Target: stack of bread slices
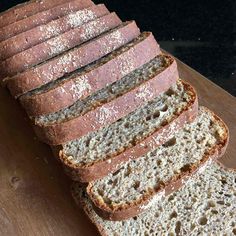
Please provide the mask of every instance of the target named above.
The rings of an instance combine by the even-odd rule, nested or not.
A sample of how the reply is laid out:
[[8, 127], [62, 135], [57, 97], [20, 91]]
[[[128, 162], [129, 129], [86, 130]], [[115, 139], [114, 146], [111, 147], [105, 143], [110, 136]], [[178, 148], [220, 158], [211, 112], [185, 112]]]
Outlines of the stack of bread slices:
[[95, 5], [91, 0], [32, 0], [0, 14], [0, 70], [1, 82], [20, 103], [29, 115], [38, 138], [51, 146], [56, 157], [62, 164], [66, 172], [74, 182], [72, 192], [76, 202], [83, 207], [102, 235], [213, 235], [236, 235], [236, 173], [225, 169], [213, 162], [225, 153], [230, 133], [223, 121], [208, 108], [199, 106], [197, 94], [194, 88], [179, 77], [176, 61], [173, 57], [162, 53], [158, 44], [151, 32], [141, 32], [134, 21], [122, 22], [115, 12], [110, 12], [104, 4]]

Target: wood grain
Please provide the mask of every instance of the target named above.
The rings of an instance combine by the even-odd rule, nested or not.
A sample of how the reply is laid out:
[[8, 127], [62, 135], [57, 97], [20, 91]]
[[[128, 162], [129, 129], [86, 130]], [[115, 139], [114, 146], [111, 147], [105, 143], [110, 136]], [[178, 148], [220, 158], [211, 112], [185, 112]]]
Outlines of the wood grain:
[[[70, 195], [70, 181], [64, 174], [61, 167], [54, 158], [49, 147], [39, 142], [34, 135], [26, 115], [13, 98], [4, 90], [0, 88], [0, 123], [1, 127], [0, 144], [0, 184], [1, 188], [0, 195], [0, 235], [14, 236], [23, 235], [64, 235], [68, 236], [73, 235], [97, 235], [94, 227], [89, 222], [81, 210], [77, 208]], [[226, 166], [236, 168], [236, 99], [189, 67], [178, 61], [181, 78], [185, 79], [195, 86], [199, 95], [200, 103], [207, 106], [221, 116], [230, 128], [231, 138], [227, 152], [222, 161]]]

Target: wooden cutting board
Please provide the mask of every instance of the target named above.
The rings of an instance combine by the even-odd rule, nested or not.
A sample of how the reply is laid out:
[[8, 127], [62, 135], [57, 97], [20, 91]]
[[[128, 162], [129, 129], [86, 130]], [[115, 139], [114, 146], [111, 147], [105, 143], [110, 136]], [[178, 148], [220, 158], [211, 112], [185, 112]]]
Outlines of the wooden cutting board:
[[[83, 213], [75, 204], [70, 194], [70, 180], [65, 176], [61, 167], [53, 157], [50, 148], [37, 140], [30, 126], [26, 115], [13, 98], [4, 90], [0, 88], [0, 126], [1, 124], [0, 136], [0, 235], [9, 236], [25, 235], [29, 236], [46, 235], [69, 236], [73, 235], [88, 236], [97, 235], [96, 230]], [[192, 69], [178, 61], [181, 78], [190, 82], [197, 90], [201, 104], [207, 106], [218, 114], [226, 123], [230, 128], [231, 138], [227, 152], [222, 160], [225, 165], [232, 168], [236, 168], [236, 99]]]

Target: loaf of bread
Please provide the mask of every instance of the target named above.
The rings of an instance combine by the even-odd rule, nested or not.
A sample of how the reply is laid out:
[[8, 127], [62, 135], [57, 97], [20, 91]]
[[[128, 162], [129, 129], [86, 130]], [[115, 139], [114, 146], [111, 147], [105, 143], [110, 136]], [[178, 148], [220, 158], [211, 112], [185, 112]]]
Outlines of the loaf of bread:
[[[84, 99], [100, 89], [111, 84], [126, 74], [130, 71], [135, 70], [138, 66], [150, 61], [157, 55], [160, 53], [159, 46], [151, 33], [141, 35], [138, 39], [110, 54], [106, 57], [95, 63], [97, 65], [88, 65], [88, 67], [76, 72], [68, 77], [53, 84], [49, 84], [20, 97], [21, 104], [25, 109], [29, 116], [40, 116], [56, 112], [68, 107], [78, 101]], [[169, 71], [177, 73], [177, 67], [174, 61], [165, 57], [167, 59], [163, 61], [167, 67], [172, 64], [166, 72], [167, 76]], [[103, 63], [105, 59], [107, 64], [113, 60], [113, 64], [119, 66], [120, 69], [114, 77], [114, 66], [110, 72]], [[174, 79], [176, 80], [178, 76], [174, 76], [170, 73], [170, 80], [163, 78], [165, 85], [170, 84]], [[126, 55], [126, 61], [122, 61], [119, 65], [118, 54], [122, 53], [122, 59]], [[99, 66], [103, 68], [97, 68], [101, 73], [96, 73], [95, 69]], [[93, 78], [87, 71], [87, 69], [92, 72]], [[61, 102], [57, 103], [59, 98]]]
[[147, 211], [137, 216], [127, 220], [121, 221], [108, 221], [103, 219], [96, 214], [90, 201], [86, 195], [84, 190], [79, 184], [75, 183], [72, 189], [73, 195], [79, 207], [82, 207], [90, 219], [96, 226], [99, 232], [103, 236], [122, 236], [133, 235], [138, 236], [147, 235], [151, 236], [162, 235], [189, 235], [193, 236], [202, 235], [236, 235], [236, 225], [235, 221], [236, 217], [236, 174], [235, 170], [227, 170], [214, 162], [199, 171], [195, 177], [187, 182], [183, 188], [167, 197], [162, 199], [158, 199], [156, 203]]
[[90, 183], [87, 188], [87, 193], [93, 204], [97, 213], [106, 219], [113, 220], [124, 220], [135, 216], [146, 210], [152, 209], [155, 205], [159, 205], [157, 201], [162, 199], [185, 183], [191, 175], [198, 170], [203, 171], [203, 165], [211, 163], [215, 159], [221, 156], [224, 152], [227, 146], [229, 136], [227, 126], [213, 113], [205, 108], [201, 107], [198, 116], [195, 121], [190, 124], [186, 124], [183, 129], [173, 135], [169, 141], [136, 160], [131, 160], [125, 164], [123, 164], [119, 170], [99, 180], [94, 181]]
[[192, 87], [184, 82], [178, 81], [177, 86], [174, 86], [166, 92], [161, 94], [154, 99], [138, 109], [114, 123], [110, 125], [106, 125], [104, 128], [86, 135], [79, 139], [73, 140], [63, 145], [63, 148], [60, 152], [60, 158], [67, 172], [73, 180], [83, 182], [89, 182], [103, 177], [110, 173], [113, 173], [117, 170], [126, 162], [131, 159], [136, 159], [150, 151], [154, 148], [162, 144], [166, 141], [179, 129], [187, 122], [191, 122], [196, 116], [198, 107], [196, 94]]

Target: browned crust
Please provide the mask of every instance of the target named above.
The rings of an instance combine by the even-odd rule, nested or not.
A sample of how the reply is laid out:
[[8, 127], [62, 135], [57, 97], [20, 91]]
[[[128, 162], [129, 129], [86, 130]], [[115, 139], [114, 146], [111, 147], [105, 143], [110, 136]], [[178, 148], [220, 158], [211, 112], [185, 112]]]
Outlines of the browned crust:
[[[45, 41], [49, 39], [59, 35], [74, 28], [71, 24], [68, 23], [68, 18], [69, 14], [62, 17], [49, 22], [49, 23], [38, 26], [27, 31], [19, 34], [4, 41], [0, 42], [0, 60], [4, 60], [15, 55], [16, 54]], [[89, 1], [85, 2], [85, 0], [73, 14], [80, 12], [87, 10], [91, 11], [94, 15], [94, 19], [105, 15], [110, 13], [107, 9], [104, 4], [96, 5], [87, 8], [91, 5]], [[86, 19], [84, 23], [88, 21]], [[51, 30], [55, 28], [57, 30]]]
[[[78, 100], [83, 99], [88, 96], [106, 86], [120, 79], [123, 75], [117, 70], [114, 74], [114, 66], [111, 71], [107, 70], [105, 66], [104, 69], [99, 73], [92, 71], [93, 77], [88, 77], [91, 73], [76, 75], [60, 84], [56, 87], [44, 93], [31, 96], [22, 96], [20, 99], [22, 105], [25, 109], [29, 116], [35, 116], [52, 113], [58, 111], [63, 108], [68, 107]], [[151, 35], [136, 45], [126, 52], [127, 56], [130, 51], [132, 51], [132, 58], [134, 62], [134, 67], [137, 68], [148, 62], [160, 53], [160, 49], [152, 35]], [[76, 93], [71, 89], [80, 80], [85, 78], [91, 89], [82, 91], [80, 93]], [[113, 64], [118, 65], [119, 61], [117, 58]], [[122, 56], [123, 59], [125, 55], [125, 52]], [[128, 70], [125, 71], [127, 74]], [[64, 93], [61, 92], [63, 89]], [[130, 70], [134, 69], [132, 67]], [[118, 76], [113, 76], [115, 74]]]
[[85, 6], [86, 7], [93, 5], [93, 3], [89, 0], [75, 0], [73, 1], [67, 2], [60, 5], [53, 6], [53, 7], [44, 11], [35, 14], [8, 25], [4, 26], [5, 27], [0, 28], [0, 41], [2, 41], [33, 28], [39, 25], [44, 24], [50, 21], [65, 15], [76, 10], [77, 9], [81, 9], [81, 5]]
[[[11, 73], [15, 73], [24, 71], [25, 69], [30, 68], [37, 65], [58, 55], [70, 49], [94, 38], [101, 34], [106, 32], [119, 26], [122, 22], [114, 12], [113, 14], [107, 15], [93, 21], [85, 24], [80, 27], [71, 30], [64, 33], [54, 38], [47, 40], [47, 41], [32, 47], [9, 58], [1, 63], [0, 67], [6, 68], [7, 71], [11, 71]], [[92, 38], [86, 38], [86, 40], [84, 36], [86, 31], [92, 24], [97, 23], [97, 27], [94, 30], [94, 34], [89, 35]], [[65, 47], [60, 47], [55, 50], [56, 47], [55, 42], [58, 44], [63, 44]]]
[[[89, 165], [84, 166], [77, 164], [77, 165], [70, 161], [68, 156], [61, 149], [59, 157], [63, 164], [67, 174], [75, 181], [84, 182], [90, 182], [101, 178], [105, 176], [109, 173], [114, 172], [119, 169], [119, 165], [120, 166], [131, 159], [135, 159], [145, 154], [151, 150], [166, 142], [171, 136], [187, 122], [191, 122], [197, 116], [198, 110], [198, 101], [195, 92], [193, 98], [186, 109], [180, 113], [175, 115], [171, 121], [167, 124], [160, 128], [143, 140], [141, 140], [132, 147], [127, 149], [121, 153], [117, 153], [117, 154], [102, 161], [98, 161]], [[159, 137], [159, 139], [156, 138]]]
[[44, 11], [51, 8], [61, 4], [66, 3], [69, 1], [67, 0], [59, 0], [39, 1], [33, 0], [20, 4], [19, 4], [5, 11], [0, 14], [0, 28], [18, 21], [30, 16], [31, 16], [39, 12]]
[[[147, 205], [154, 195], [160, 193], [160, 191], [165, 190], [165, 196], [175, 191], [182, 186], [186, 179], [194, 175], [200, 167], [204, 165], [210, 159], [215, 160], [223, 155], [225, 152], [228, 144], [229, 138], [228, 128], [221, 119], [214, 114], [214, 116], [217, 122], [221, 122], [221, 126], [225, 128], [225, 134], [221, 141], [217, 144], [207, 153], [203, 157], [198, 164], [192, 165], [189, 169], [185, 170], [180, 174], [175, 176], [169, 181], [163, 184], [159, 189], [151, 191], [140, 199], [132, 203], [132, 205], [124, 205], [116, 209], [112, 209], [106, 205], [101, 203], [95, 196], [92, 191], [92, 183], [89, 184], [87, 188], [87, 193], [89, 197], [92, 201], [94, 208], [98, 215], [105, 219], [117, 221], [118, 220], [124, 220], [135, 216], [139, 214], [145, 210], [141, 207]], [[206, 107], [205, 109], [209, 111]]]
[[[11, 79], [18, 80], [24, 84], [38, 84], [37, 88], [38, 87], [62, 77], [66, 74], [93, 62], [104, 56], [114, 50], [120, 47], [138, 37], [140, 33], [139, 29], [134, 21], [130, 21], [123, 24], [110, 32], [105, 33], [96, 38], [70, 50], [61, 54], [60, 55], [49, 60], [44, 63], [42, 63], [37, 66], [27, 70], [22, 73], [16, 75]], [[123, 40], [110, 40], [110, 35], [113, 33], [118, 33]]]

